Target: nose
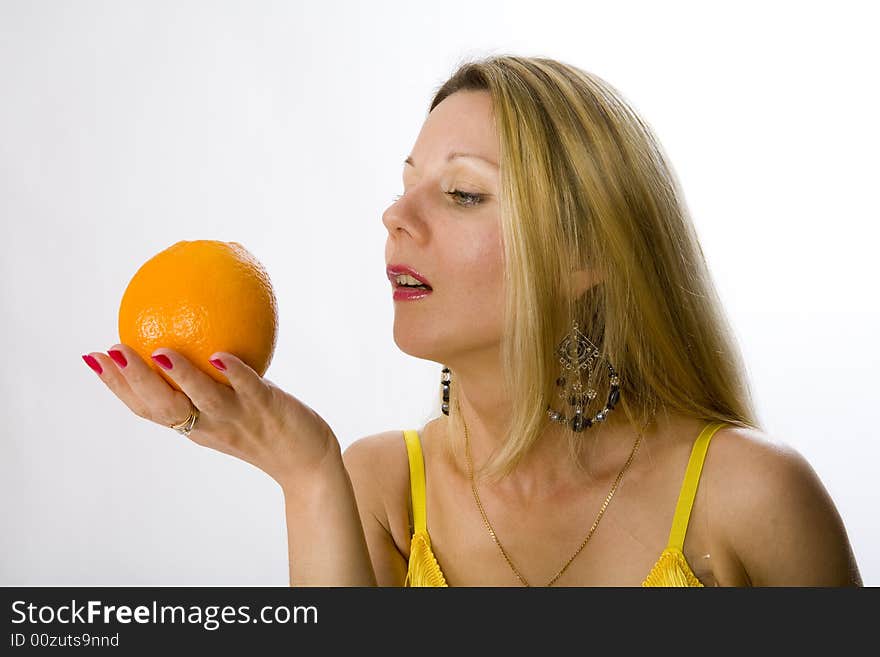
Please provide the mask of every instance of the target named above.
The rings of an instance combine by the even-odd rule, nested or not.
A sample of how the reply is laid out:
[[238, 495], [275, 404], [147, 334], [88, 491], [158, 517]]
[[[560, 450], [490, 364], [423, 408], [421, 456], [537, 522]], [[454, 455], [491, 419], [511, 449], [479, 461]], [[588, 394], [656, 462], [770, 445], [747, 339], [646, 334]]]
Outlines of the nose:
[[425, 225], [420, 215], [420, 211], [412, 197], [400, 197], [383, 212], [382, 221], [391, 237], [397, 237], [406, 232], [412, 239], [421, 240], [425, 235]]

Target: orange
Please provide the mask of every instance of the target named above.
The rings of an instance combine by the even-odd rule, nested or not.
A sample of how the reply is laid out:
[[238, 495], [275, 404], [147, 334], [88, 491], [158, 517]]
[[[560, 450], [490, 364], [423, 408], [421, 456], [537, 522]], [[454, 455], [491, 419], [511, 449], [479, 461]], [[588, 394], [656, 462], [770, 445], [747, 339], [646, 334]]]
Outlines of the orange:
[[218, 351], [228, 352], [242, 359], [262, 377], [270, 364], [276, 345], [278, 321], [277, 302], [268, 274], [260, 262], [239, 243], [210, 240], [178, 241], [148, 260], [136, 272], [123, 294], [118, 315], [119, 341], [131, 347], [176, 390], [181, 390], [169, 375], [151, 359], [151, 354], [158, 348], [169, 348], [179, 352], [195, 366], [219, 382], [229, 385], [223, 374], [209, 363], [210, 356]]

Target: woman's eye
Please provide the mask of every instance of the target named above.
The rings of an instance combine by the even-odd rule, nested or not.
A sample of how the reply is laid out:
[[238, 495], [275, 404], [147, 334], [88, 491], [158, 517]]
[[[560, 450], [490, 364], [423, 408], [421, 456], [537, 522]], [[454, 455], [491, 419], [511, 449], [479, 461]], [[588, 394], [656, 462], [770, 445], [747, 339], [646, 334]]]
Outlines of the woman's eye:
[[466, 202], [455, 201], [461, 205], [467, 207], [473, 207], [479, 205], [484, 199], [485, 194], [473, 193], [469, 193], [458, 190], [453, 190], [449, 192], [444, 192], [448, 195], [454, 198], [462, 199], [466, 199]]
[[[455, 201], [460, 205], [467, 207], [474, 207], [483, 202], [485, 198], [485, 194], [464, 192], [460, 190], [454, 190], [444, 193], [456, 199], [464, 199]], [[393, 197], [393, 202], [396, 202], [404, 196], [404, 193]]]

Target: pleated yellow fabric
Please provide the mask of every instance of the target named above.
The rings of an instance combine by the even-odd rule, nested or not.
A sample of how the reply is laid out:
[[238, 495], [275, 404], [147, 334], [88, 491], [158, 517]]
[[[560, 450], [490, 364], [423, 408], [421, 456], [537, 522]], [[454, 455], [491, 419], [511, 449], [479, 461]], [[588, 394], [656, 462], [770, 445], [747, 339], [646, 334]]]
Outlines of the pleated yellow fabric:
[[424, 466], [419, 436], [416, 430], [405, 430], [404, 435], [408, 454], [413, 515], [413, 529], [407, 573], [404, 586], [415, 587], [442, 587], [447, 585], [444, 575], [431, 549], [426, 520], [426, 490]]
[[701, 587], [705, 585], [695, 576], [689, 566], [683, 553], [678, 548], [666, 547], [642, 585], [644, 587]]
[[411, 587], [444, 587], [449, 586], [431, 549], [430, 540], [427, 533], [414, 533], [411, 544], [408, 570], [404, 586]]
[[[643, 587], [702, 587], [703, 583], [695, 576], [683, 553], [684, 540], [705, 457], [711, 437], [726, 423], [714, 422], [704, 426], [694, 443], [684, 477], [674, 515], [667, 546], [662, 553], [642, 584]], [[405, 430], [404, 434], [409, 460], [412, 504], [413, 510], [413, 530], [407, 574], [404, 585], [410, 587], [438, 587], [448, 586], [439, 564], [432, 550], [426, 522], [425, 472], [419, 436], [417, 430]]]

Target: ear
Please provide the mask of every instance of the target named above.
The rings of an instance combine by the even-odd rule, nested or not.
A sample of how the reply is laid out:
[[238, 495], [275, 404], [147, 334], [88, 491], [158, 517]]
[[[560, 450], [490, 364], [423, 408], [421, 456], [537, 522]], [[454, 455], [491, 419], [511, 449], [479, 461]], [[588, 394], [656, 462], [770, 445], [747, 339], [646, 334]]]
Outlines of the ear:
[[574, 298], [579, 298], [589, 289], [601, 281], [603, 277], [597, 270], [579, 270], [572, 273], [572, 285], [574, 292]]

